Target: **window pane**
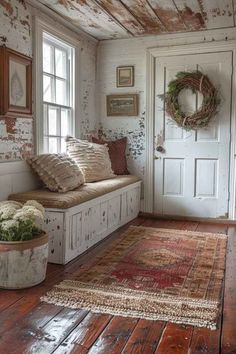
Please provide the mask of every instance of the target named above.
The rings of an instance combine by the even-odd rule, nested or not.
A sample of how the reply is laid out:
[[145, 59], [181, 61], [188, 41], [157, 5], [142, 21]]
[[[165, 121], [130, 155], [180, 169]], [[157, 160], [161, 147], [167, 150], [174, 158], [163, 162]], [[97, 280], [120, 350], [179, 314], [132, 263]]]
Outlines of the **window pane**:
[[66, 143], [65, 138], [62, 138], [61, 141], [61, 152], [66, 152]]
[[43, 71], [46, 72], [53, 74], [53, 47], [48, 44], [44, 42], [43, 45]]
[[59, 151], [58, 146], [57, 138], [55, 138], [49, 137], [49, 151], [47, 152], [52, 153], [57, 153]]
[[47, 114], [47, 104], [44, 104], [43, 108], [44, 122], [43, 124], [44, 128], [44, 135], [48, 135], [48, 129]]
[[66, 54], [65, 52], [60, 50], [56, 48], [55, 51], [55, 56], [56, 72], [56, 76], [63, 77], [61, 78], [66, 78]]
[[72, 69], [74, 61], [74, 49], [65, 44], [60, 38], [56, 38], [47, 33], [43, 33], [43, 38], [43, 117], [44, 152], [51, 153], [66, 152], [65, 136], [73, 134], [74, 123], [73, 108], [71, 105], [71, 101], [70, 97], [74, 97], [73, 88], [73, 81], [71, 82], [72, 75], [74, 74]]
[[66, 136], [70, 134], [71, 134], [70, 117], [70, 111], [65, 109], [62, 109], [61, 112], [61, 134], [62, 136]]
[[65, 105], [67, 104], [66, 93], [66, 82], [64, 80], [56, 79], [56, 103], [58, 104]]
[[46, 75], [44, 75], [43, 78], [43, 100], [49, 102], [53, 102], [53, 79], [50, 77]]
[[48, 112], [48, 134], [51, 135], [57, 135], [57, 109], [53, 107], [49, 107]]
[[49, 141], [48, 137], [44, 137], [44, 152], [47, 153], [49, 148], [48, 146], [49, 144], [49, 143], [48, 139]]

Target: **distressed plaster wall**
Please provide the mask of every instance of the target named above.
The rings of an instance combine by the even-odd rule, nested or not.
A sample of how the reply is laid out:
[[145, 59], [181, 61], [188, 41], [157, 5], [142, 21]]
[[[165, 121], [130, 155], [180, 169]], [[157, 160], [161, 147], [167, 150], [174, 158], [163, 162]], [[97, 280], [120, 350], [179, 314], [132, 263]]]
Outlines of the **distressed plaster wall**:
[[88, 137], [88, 135], [96, 129], [97, 123], [96, 100], [96, 71], [97, 49], [97, 44], [91, 43], [86, 40], [81, 40], [80, 69], [80, 102], [81, 102], [80, 106], [79, 129], [78, 136], [84, 139]]
[[31, 56], [32, 54], [32, 18], [31, 13], [29, 9], [24, 0], [0, 0], [0, 45], [6, 44], [5, 45], [26, 55]]
[[[26, 157], [34, 153], [34, 138], [35, 134], [34, 127], [34, 114], [32, 118], [16, 117], [18, 118], [0, 117], [0, 163], [0, 194], [0, 200], [7, 198], [10, 193], [21, 192], [35, 188], [39, 185], [39, 181], [30, 170], [26, 163], [22, 160]], [[22, 0], [0, 0], [0, 45], [5, 45], [26, 55], [32, 56], [33, 48], [33, 16], [39, 16], [54, 26], [61, 28], [66, 32], [67, 29], [57, 21], [35, 8], [30, 6]], [[80, 102], [79, 106], [80, 108], [78, 116], [79, 121], [77, 125], [78, 129], [77, 135], [85, 137], [94, 129], [96, 123], [95, 106], [96, 59], [97, 49], [97, 43], [92, 40], [67, 30], [69, 34], [79, 40], [81, 45], [81, 52], [79, 58], [79, 66], [80, 70], [79, 81], [79, 92], [76, 100]]]
[[[99, 43], [98, 52], [97, 70], [98, 74], [97, 83], [97, 110], [99, 113], [99, 123], [100, 135], [108, 139], [115, 139], [126, 135], [128, 139], [128, 146], [127, 153], [129, 170], [144, 179], [145, 175], [145, 146], [146, 142], [145, 135], [145, 125], [148, 118], [146, 114], [146, 53], [148, 48], [179, 45], [185, 45], [193, 43], [209, 42], [213, 41], [222, 40], [236, 39], [236, 29], [222, 30], [211, 31], [191, 34], [166, 35], [127, 39], [103, 41]], [[107, 117], [106, 112], [106, 95], [111, 94], [117, 94], [119, 93], [138, 93], [140, 98], [139, 113], [139, 117]], [[116, 67], [122, 65], [134, 65], [135, 69], [135, 83], [134, 87], [120, 88], [116, 88]]]
[[[10, 48], [32, 57], [32, 16], [24, 1], [17, 0], [5, 1], [0, 1], [0, 45], [5, 45]], [[32, 118], [13, 118], [5, 117], [0, 119], [0, 161], [13, 160], [23, 158], [30, 154], [33, 150], [33, 122]]]
[[[33, 16], [37, 15], [57, 27], [63, 27], [59, 23], [43, 13], [29, 5], [23, 0], [0, 0], [0, 45], [5, 45], [10, 48], [32, 57], [33, 27]], [[81, 42], [81, 51], [79, 59], [80, 74], [79, 79], [79, 97], [75, 98], [80, 101], [80, 111], [78, 117], [79, 120], [77, 136], [86, 137], [89, 131], [94, 130], [96, 118], [95, 113], [95, 91], [96, 69], [96, 56], [97, 46], [96, 42], [75, 33], [71, 34]], [[0, 161], [18, 160], [23, 159], [34, 152], [34, 116], [31, 118], [21, 118], [17, 117], [16, 119], [5, 117], [0, 118]]]

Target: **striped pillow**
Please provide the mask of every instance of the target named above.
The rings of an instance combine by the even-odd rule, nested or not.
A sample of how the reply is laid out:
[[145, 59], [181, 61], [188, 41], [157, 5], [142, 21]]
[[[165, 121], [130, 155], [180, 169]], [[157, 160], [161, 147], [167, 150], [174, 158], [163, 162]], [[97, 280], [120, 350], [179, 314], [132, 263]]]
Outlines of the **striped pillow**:
[[66, 192], [74, 189], [78, 187], [84, 183], [84, 177], [82, 172], [78, 165], [68, 156], [64, 154], [41, 154], [27, 159], [27, 161], [31, 166], [34, 171], [39, 175], [39, 177], [47, 187], [49, 189], [52, 191], [61, 192]]
[[67, 152], [70, 157], [78, 164], [81, 169], [83, 173], [85, 178], [85, 182], [93, 182], [97, 181], [111, 178], [115, 177], [115, 176], [112, 170], [110, 156], [109, 158], [108, 147], [105, 145], [101, 145], [89, 142], [84, 140], [80, 140], [72, 137], [67, 137], [66, 141], [67, 147]]

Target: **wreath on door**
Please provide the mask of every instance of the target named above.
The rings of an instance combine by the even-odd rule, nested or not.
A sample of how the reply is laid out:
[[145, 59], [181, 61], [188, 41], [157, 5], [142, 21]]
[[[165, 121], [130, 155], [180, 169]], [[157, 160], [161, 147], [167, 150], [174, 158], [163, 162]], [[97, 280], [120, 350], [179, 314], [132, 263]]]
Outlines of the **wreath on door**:
[[[168, 114], [178, 125], [186, 130], [195, 130], [207, 126], [210, 120], [217, 112], [218, 107], [220, 103], [220, 98], [217, 90], [212, 83], [208, 77], [199, 71], [195, 71], [193, 72], [181, 72], [177, 73], [175, 80], [170, 81], [168, 86], [168, 90], [165, 97], [165, 109]], [[200, 108], [191, 115], [186, 115], [182, 110], [179, 101], [179, 93], [184, 89], [191, 89], [193, 93], [201, 92], [203, 99], [202, 104]]]

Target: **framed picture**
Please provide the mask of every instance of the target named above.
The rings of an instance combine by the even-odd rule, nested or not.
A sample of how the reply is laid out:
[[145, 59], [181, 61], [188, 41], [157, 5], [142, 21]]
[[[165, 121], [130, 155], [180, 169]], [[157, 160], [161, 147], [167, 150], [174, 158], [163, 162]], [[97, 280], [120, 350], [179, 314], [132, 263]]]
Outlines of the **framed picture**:
[[138, 95], [136, 94], [124, 94], [120, 95], [108, 95], [107, 98], [107, 116], [137, 116], [138, 114]]
[[117, 87], [130, 87], [134, 86], [134, 66], [119, 66], [121, 67], [117, 67]]
[[17, 52], [6, 47], [0, 47], [0, 115], [5, 116], [23, 116], [32, 115], [32, 60], [31, 58]]

